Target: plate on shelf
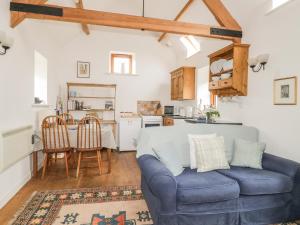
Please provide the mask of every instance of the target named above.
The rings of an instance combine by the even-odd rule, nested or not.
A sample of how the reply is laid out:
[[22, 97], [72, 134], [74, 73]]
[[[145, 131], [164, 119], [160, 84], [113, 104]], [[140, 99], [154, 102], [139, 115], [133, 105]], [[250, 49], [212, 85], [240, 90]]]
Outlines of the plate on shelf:
[[216, 61], [212, 63], [210, 68], [211, 72], [211, 73], [215, 74], [220, 72], [219, 69], [218, 65], [218, 61]]
[[221, 59], [217, 61], [217, 63], [218, 73], [222, 71], [223, 67], [223, 65], [228, 61], [224, 59]]
[[230, 70], [233, 69], [233, 59], [229, 60], [228, 60], [223, 64], [223, 68], [226, 72], [226, 70]]

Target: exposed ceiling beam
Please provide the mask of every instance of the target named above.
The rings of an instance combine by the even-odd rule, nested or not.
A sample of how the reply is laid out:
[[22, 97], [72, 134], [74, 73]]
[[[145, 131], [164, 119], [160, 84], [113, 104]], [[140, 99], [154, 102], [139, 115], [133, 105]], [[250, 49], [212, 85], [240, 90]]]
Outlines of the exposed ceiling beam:
[[[188, 9], [194, 1], [195, 0], [189, 0], [184, 7], [183, 7], [174, 20], [174, 21], [178, 21], [181, 17]], [[167, 34], [168, 33], [163, 33], [159, 38], [158, 40], [159, 42], [163, 40]]]
[[[26, 13], [22, 12], [11, 12], [11, 27], [13, 28], [17, 26], [19, 24], [25, 19]], [[12, 2], [20, 3], [35, 4], [43, 4], [47, 2], [47, 0], [12, 0]]]
[[[90, 34], [90, 31], [87, 24], [85, 23], [81, 23], [82, 29], [85, 34], [88, 35]], [[84, 9], [83, 2], [82, 0], [78, 0], [78, 2], [76, 2], [76, 7], [80, 9]]]
[[224, 5], [221, 0], [202, 0], [214, 16], [217, 21], [220, 25], [229, 29], [242, 30], [241, 26], [239, 24], [233, 17], [226, 7]]
[[214, 27], [206, 25], [182, 22], [167, 20], [163, 19], [149, 18], [138, 16], [98, 11], [82, 9], [66, 7], [35, 4], [21, 4], [11, 3], [11, 11], [17, 11], [26, 12], [26, 18], [45, 20], [49, 20], [89, 24], [115, 27], [133, 29], [142, 29], [151, 31], [171, 33], [185, 35], [192, 35], [220, 39], [235, 41], [242, 37], [242, 32], [221, 27]]

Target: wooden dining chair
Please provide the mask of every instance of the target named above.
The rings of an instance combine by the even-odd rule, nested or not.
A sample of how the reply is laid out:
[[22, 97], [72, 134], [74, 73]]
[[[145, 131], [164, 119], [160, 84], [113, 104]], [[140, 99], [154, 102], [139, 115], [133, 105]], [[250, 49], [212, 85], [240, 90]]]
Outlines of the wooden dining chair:
[[66, 175], [69, 176], [68, 163], [68, 159], [71, 155], [73, 150], [70, 146], [70, 143], [68, 131], [65, 120], [64, 121], [61, 117], [55, 116], [48, 116], [43, 120], [42, 125], [42, 136], [43, 146], [44, 158], [43, 167], [42, 178], [44, 178], [46, 171], [48, 165], [51, 160], [53, 154], [62, 153], [64, 154], [65, 163], [66, 171]]
[[[78, 153], [78, 160], [76, 177], [78, 178], [80, 169], [81, 161], [83, 159], [97, 159], [98, 163], [99, 172], [100, 176], [102, 173], [101, 166], [102, 168], [101, 153], [102, 148], [101, 139], [101, 131], [100, 120], [96, 117], [91, 116], [87, 116], [80, 120], [80, 121], [78, 125], [77, 136], [77, 146], [76, 150]], [[87, 153], [91, 153], [92, 152], [96, 153], [96, 156], [91, 156], [83, 157], [83, 154]]]
[[75, 121], [72, 115], [71, 114], [66, 112], [67, 113], [63, 113], [63, 114], [59, 116], [62, 117], [66, 122], [66, 124], [70, 125], [74, 125], [75, 123]]

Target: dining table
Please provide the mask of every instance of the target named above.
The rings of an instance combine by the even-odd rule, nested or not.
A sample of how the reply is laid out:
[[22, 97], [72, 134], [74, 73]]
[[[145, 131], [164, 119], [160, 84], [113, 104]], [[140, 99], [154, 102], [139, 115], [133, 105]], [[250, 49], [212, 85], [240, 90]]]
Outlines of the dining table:
[[[109, 151], [117, 149], [117, 145], [115, 139], [114, 133], [112, 128], [113, 127], [108, 125], [105, 125], [101, 126], [101, 148], [105, 148]], [[34, 139], [36, 140], [34, 145], [33, 156], [33, 176], [36, 177], [38, 176], [38, 163], [39, 165], [38, 158], [38, 152], [43, 151], [42, 132], [43, 131], [39, 130], [34, 133], [37, 138]], [[78, 125], [67, 125], [68, 134], [70, 143], [70, 147], [75, 149], [76, 151], [77, 145], [77, 131]], [[111, 164], [111, 159], [109, 156], [109, 168]]]

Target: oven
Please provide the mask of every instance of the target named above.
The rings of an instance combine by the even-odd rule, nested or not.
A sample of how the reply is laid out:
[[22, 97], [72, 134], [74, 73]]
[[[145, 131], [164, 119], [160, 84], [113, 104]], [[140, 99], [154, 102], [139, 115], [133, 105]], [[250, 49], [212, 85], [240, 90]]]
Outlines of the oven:
[[142, 119], [142, 128], [156, 127], [163, 126], [163, 120], [162, 116], [143, 116]]

